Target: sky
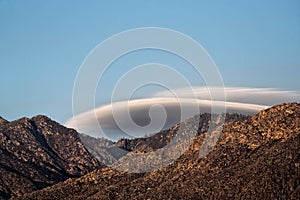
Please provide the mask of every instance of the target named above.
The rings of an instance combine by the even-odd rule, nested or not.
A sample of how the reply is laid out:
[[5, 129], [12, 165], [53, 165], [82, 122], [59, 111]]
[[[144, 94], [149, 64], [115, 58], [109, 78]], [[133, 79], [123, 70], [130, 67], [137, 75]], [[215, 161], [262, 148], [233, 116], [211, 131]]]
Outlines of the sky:
[[[171, 29], [184, 33], [195, 40], [205, 48], [217, 66], [223, 79], [225, 86], [230, 87], [276, 88], [284, 90], [291, 90], [300, 91], [299, 77], [300, 71], [300, 0], [267, 0], [263, 1], [257, 0], [216, 1], [200, 0], [189, 1], [167, 0], [139, 1], [135, 0], [123, 1], [78, 1], [0, 0], [0, 92], [1, 96], [0, 115], [9, 120], [14, 120], [25, 116], [29, 117], [39, 114], [44, 114], [61, 123], [65, 123], [72, 115], [72, 91], [77, 72], [81, 64], [92, 49], [110, 36], [129, 29], [145, 27], [159, 27]], [[107, 103], [114, 83], [129, 67], [148, 62], [165, 62], [193, 78], [193, 72], [188, 70], [182, 70], [185, 63], [172, 56], [149, 50], [130, 55], [119, 60], [105, 79], [107, 84], [98, 88], [96, 95], [96, 102], [97, 106]], [[202, 86], [203, 81], [191, 78], [193, 86]]]

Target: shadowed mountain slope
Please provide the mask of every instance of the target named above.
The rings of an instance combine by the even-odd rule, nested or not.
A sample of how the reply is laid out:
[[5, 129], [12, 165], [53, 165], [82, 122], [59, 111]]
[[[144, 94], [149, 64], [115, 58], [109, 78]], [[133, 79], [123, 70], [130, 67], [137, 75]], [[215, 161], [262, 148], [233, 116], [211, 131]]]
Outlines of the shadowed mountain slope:
[[37, 116], [32, 118], [24, 118], [11, 122], [6, 121], [2, 117], [0, 120], [0, 198], [8, 198], [13, 195], [19, 195], [25, 193], [31, 192], [70, 178], [79, 177], [91, 171], [100, 167], [100, 162], [89, 153], [81, 142], [77, 132], [75, 130], [66, 128], [44, 116]]

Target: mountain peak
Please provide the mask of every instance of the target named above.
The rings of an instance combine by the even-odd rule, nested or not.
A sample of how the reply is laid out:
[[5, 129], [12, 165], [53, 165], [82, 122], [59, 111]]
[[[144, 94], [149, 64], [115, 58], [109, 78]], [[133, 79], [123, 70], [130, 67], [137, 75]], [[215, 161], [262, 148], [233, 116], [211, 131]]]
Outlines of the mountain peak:
[[46, 120], [49, 121], [47, 120], [54, 121], [47, 116], [43, 115], [37, 115], [33, 117], [32, 116], [31, 120]]
[[75, 130], [67, 128], [45, 116], [39, 115], [31, 118], [22, 118], [9, 123], [4, 120], [0, 120], [7, 124], [0, 127], [0, 196], [8, 197], [34, 191], [67, 179], [81, 176], [102, 166], [98, 160], [92, 156], [84, 146], [81, 141], [78, 134]]
[[0, 125], [1, 125], [9, 123], [10, 122], [0, 116]]
[[[294, 133], [300, 132], [300, 104], [295, 102], [293, 103], [286, 103], [274, 106], [265, 110], [260, 111], [259, 113], [251, 118], [251, 122], [253, 126], [257, 133], [261, 135], [267, 139], [287, 139], [288, 137], [292, 137]], [[289, 131], [282, 131], [287, 130]]]
[[256, 116], [260, 118], [267, 118], [272, 119], [272, 117], [281, 115], [282, 117], [285, 116], [293, 116], [300, 115], [300, 103], [294, 102], [290, 102], [292, 103], [285, 103], [277, 105], [274, 106], [264, 110], [260, 111]]

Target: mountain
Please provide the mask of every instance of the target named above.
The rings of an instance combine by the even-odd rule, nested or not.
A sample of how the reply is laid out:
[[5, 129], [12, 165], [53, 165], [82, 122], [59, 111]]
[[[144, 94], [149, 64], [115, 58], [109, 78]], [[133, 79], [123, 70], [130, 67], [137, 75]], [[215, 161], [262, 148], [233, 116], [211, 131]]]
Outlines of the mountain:
[[[204, 113], [190, 118], [185, 121], [170, 128], [151, 135], [143, 138], [139, 138], [131, 139], [123, 138], [116, 142], [113, 142], [104, 138], [96, 138], [89, 136], [85, 134], [79, 134], [81, 140], [90, 153], [94, 156], [101, 162], [110, 165], [117, 161], [121, 158], [126, 155], [130, 152], [149, 152], [157, 150], [165, 146], [170, 143], [172, 139], [176, 136], [179, 129], [181, 127], [185, 124], [189, 126], [195, 126], [198, 130], [197, 135], [207, 132], [211, 123], [212, 118], [216, 118], [218, 115], [208, 113]], [[225, 114], [225, 122], [231, 122], [235, 121], [248, 119], [250, 116], [239, 114]], [[221, 124], [216, 124], [214, 125], [218, 126]], [[189, 129], [186, 130], [189, 131]]]
[[78, 134], [75, 130], [66, 128], [44, 116], [37, 116], [32, 118], [24, 118], [10, 122], [0, 117], [0, 199], [10, 198], [13, 195], [19, 195], [37, 190], [71, 178], [79, 177], [102, 166], [99, 161], [90, 154], [81, 142]]
[[[79, 178], [72, 178], [41, 190], [26, 194], [15, 199], [144, 199], [300, 199], [300, 103], [289, 103], [276, 106], [260, 112], [249, 119], [226, 123], [223, 127], [221, 136], [209, 154], [203, 157], [198, 155], [206, 134], [201, 134], [197, 136], [187, 151], [177, 160], [168, 166], [146, 173], [132, 173], [119, 171], [106, 167], [93, 171]], [[140, 160], [135, 160], [139, 164], [143, 164]], [[128, 154], [137, 154], [137, 152], [131, 152]]]
[[[197, 126], [198, 130], [197, 135], [200, 135], [208, 131], [211, 124], [211, 119], [219, 116], [215, 114], [206, 113], [194, 116], [181, 123], [179, 123], [172, 127], [168, 129], [144, 138], [129, 139], [125, 138], [119, 140], [115, 145], [128, 151], [147, 152], [156, 150], [162, 148], [168, 144], [176, 135], [180, 127], [184, 124], [191, 126]], [[250, 118], [250, 116], [235, 113], [231, 114], [225, 114], [225, 122], [227, 123], [231, 122], [244, 120]], [[218, 127], [221, 123], [219, 124], [213, 124]]]
[[[10, 122], [0, 116], [0, 151], [1, 155], [0, 168], [0, 198], [8, 198], [13, 195], [19, 195], [41, 189], [72, 177], [79, 177], [93, 170], [102, 166], [99, 161], [104, 163], [111, 164], [123, 156], [132, 151], [156, 150], [166, 145], [174, 137], [179, 126], [179, 124], [171, 128], [152, 135], [147, 138], [139, 138], [132, 140], [126, 139], [122, 139], [116, 143], [110, 141], [103, 138], [94, 138], [87, 135], [78, 133], [72, 129], [68, 129], [53, 121], [45, 116], [37, 116], [30, 119], [26, 118]], [[208, 128], [210, 118], [210, 114], [202, 114], [200, 124], [202, 131]], [[227, 115], [227, 119], [232, 120], [242, 119], [247, 116], [233, 114]], [[122, 146], [122, 142], [128, 146]], [[90, 152], [95, 158], [91, 157]], [[198, 120], [199, 116], [194, 118]]]

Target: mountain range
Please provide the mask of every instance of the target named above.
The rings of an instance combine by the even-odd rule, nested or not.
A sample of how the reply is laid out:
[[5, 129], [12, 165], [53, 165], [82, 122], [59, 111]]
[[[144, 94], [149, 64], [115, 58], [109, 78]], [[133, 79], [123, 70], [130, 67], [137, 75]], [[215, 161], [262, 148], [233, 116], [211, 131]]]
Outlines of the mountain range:
[[[145, 199], [289, 199], [300, 199], [300, 103], [285, 103], [261, 111], [252, 117], [236, 114], [227, 114], [221, 135], [216, 144], [207, 155], [200, 156], [199, 151], [203, 144], [209, 126], [219, 124], [211, 124], [211, 114], [201, 114], [168, 129], [144, 138], [130, 139], [123, 138], [116, 142], [77, 133], [75, 130], [66, 128], [44, 116], [38, 116], [31, 118], [24, 118], [10, 122], [0, 117], [0, 198], [5, 199]], [[142, 162], [133, 158], [137, 154], [145, 154], [158, 151], [172, 140], [180, 127], [187, 127], [184, 131], [188, 131], [191, 126], [198, 126], [196, 135], [191, 144], [181, 156], [170, 164], [152, 171], [140, 173], [133, 173], [117, 170], [113, 167], [107, 167], [102, 163], [111, 164], [118, 160], [126, 162], [126, 159], [131, 158], [137, 164], [147, 164], [151, 159]]]

